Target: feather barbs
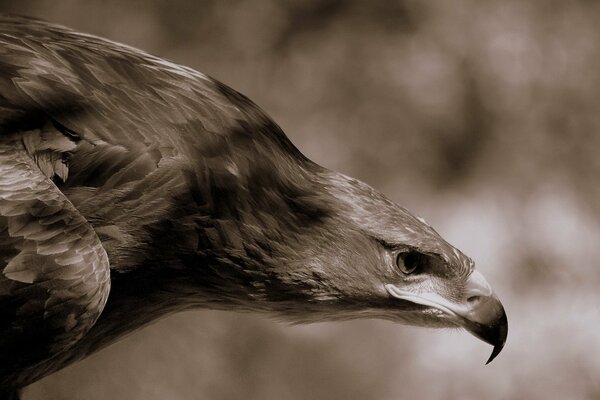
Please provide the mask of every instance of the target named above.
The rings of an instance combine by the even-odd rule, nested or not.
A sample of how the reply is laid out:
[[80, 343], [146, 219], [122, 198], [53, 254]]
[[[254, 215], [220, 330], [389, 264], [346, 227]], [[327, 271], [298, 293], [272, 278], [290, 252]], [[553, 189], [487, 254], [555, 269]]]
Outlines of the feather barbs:
[[59, 131], [51, 121], [48, 121], [42, 128], [25, 132], [22, 135], [22, 142], [28, 154], [33, 158], [37, 165], [45, 176], [52, 179], [56, 176], [64, 182], [67, 180], [69, 172], [68, 157], [70, 151], [74, 150], [77, 146], [72, 137], [68, 137], [63, 132]]

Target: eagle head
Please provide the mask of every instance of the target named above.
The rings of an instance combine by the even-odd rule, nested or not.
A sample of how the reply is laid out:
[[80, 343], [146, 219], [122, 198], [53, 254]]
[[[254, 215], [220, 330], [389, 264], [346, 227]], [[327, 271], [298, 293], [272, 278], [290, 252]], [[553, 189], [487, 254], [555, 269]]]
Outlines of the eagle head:
[[336, 201], [337, 206], [329, 222], [329, 227], [310, 246], [312, 254], [308, 258], [312, 275], [320, 278], [314, 289], [315, 299], [332, 300], [344, 303], [338, 317], [377, 317], [411, 325], [434, 327], [461, 327], [495, 347], [487, 362], [491, 362], [500, 352], [506, 342], [508, 323], [503, 306], [482, 274], [475, 270], [474, 261], [444, 240], [424, 219], [415, 216], [366, 184], [338, 173], [326, 172], [322, 182], [324, 190]]
[[[272, 171], [261, 170], [260, 181], [253, 181], [251, 195], [236, 197], [236, 204], [246, 204], [245, 211], [237, 209], [236, 239], [228, 241], [243, 243], [229, 260], [237, 280], [227, 276], [226, 282], [237, 282], [233, 297], [242, 298], [249, 309], [263, 308], [293, 322], [306, 322], [363, 318], [381, 318], [410, 325], [429, 327], [461, 327], [495, 347], [488, 363], [499, 354], [507, 338], [507, 319], [502, 305], [481, 273], [476, 271], [472, 260], [447, 242], [421, 218], [415, 216], [363, 182], [313, 165], [293, 172], [283, 172], [287, 178], [275, 184], [267, 178]], [[250, 288], [239, 296], [239, 287]], [[281, 176], [284, 166], [274, 174]], [[219, 268], [223, 276], [222, 261]]]

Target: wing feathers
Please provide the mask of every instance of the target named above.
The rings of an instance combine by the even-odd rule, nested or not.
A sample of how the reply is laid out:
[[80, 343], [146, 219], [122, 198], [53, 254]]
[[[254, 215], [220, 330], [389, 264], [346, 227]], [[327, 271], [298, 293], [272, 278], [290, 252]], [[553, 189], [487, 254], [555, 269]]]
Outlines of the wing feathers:
[[42, 129], [38, 129], [26, 132], [22, 134], [22, 140], [26, 150], [32, 157], [44, 175], [49, 178], [56, 176], [63, 182], [67, 180], [69, 172], [65, 155], [76, 148], [76, 141], [80, 140], [79, 136], [73, 131], [55, 122], [49, 120]]
[[22, 140], [15, 135], [0, 137], [0, 369], [0, 378], [19, 366], [41, 361], [72, 346], [91, 328], [102, 311], [108, 295], [110, 283], [108, 258], [94, 230], [49, 178], [55, 175], [66, 176], [61, 166], [46, 164], [47, 160], [62, 160], [61, 153], [72, 149], [74, 145], [71, 139], [58, 137], [61, 133], [51, 126], [46, 130], [26, 132]]

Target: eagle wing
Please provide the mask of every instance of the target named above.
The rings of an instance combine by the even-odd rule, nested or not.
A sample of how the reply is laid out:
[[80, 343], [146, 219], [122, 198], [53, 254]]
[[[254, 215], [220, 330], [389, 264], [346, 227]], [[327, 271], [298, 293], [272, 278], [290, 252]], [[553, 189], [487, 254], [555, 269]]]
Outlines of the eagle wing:
[[20, 135], [11, 140], [6, 135], [0, 144], [0, 371], [17, 369], [19, 365], [28, 365], [48, 358], [68, 348], [80, 339], [92, 326], [102, 311], [108, 296], [110, 285], [108, 257], [92, 227], [48, 177], [42, 171], [27, 150]]
[[[52, 65], [25, 55], [35, 54], [36, 50], [27, 45], [26, 35], [18, 32], [17, 25], [27, 26], [26, 20], [19, 20], [14, 27], [5, 27], [0, 46], [0, 390], [21, 385], [14, 381], [14, 373], [48, 360], [73, 346], [94, 324], [105, 306], [110, 288], [110, 274], [107, 254], [94, 230], [85, 218], [54, 183], [55, 179], [66, 180], [68, 172], [66, 157], [75, 146], [69, 130], [48, 127], [50, 115], [71, 115], [79, 100], [58, 85], [52, 85], [43, 79], [41, 71], [51, 75]], [[56, 88], [45, 93], [34, 90], [45, 86]], [[41, 80], [29, 79], [28, 72]]]

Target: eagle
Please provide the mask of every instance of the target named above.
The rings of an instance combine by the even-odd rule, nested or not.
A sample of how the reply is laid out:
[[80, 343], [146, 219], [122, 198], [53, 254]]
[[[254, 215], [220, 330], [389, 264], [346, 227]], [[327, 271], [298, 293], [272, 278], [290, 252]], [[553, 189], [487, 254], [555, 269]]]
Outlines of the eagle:
[[124, 335], [170, 313], [197, 308], [254, 312], [297, 323], [378, 317], [405, 324], [427, 327], [460, 327], [495, 347], [488, 362], [498, 355], [506, 342], [508, 322], [503, 306], [472, 260], [443, 239], [430, 225], [363, 182], [322, 167], [305, 157], [291, 142], [278, 125], [247, 97], [201, 73], [121, 44], [39, 20], [13, 16], [0, 16], [0, 398], [18, 398], [19, 389], [103, 348]]

